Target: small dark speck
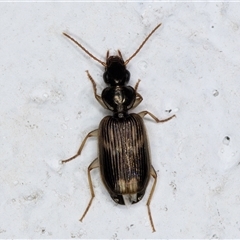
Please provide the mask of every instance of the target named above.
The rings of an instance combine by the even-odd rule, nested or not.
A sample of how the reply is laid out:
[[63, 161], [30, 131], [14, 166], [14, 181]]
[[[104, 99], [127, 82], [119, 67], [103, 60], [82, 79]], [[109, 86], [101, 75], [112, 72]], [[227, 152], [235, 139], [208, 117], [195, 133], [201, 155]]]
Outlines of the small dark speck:
[[214, 26], [211, 27], [214, 28]]
[[128, 232], [130, 229], [131, 228], [135, 225], [134, 224], [130, 224], [129, 228], [128, 226], [127, 228]]
[[219, 92], [216, 90], [213, 91], [213, 96], [215, 97], [219, 95]]
[[227, 137], [224, 137], [223, 142], [224, 145], [229, 145], [230, 141], [230, 137], [229, 136], [225, 136]]
[[164, 111], [170, 113], [172, 110], [170, 108], [169, 110], [166, 110]]
[[218, 238], [216, 234], [213, 234], [211, 239], [217, 239]]

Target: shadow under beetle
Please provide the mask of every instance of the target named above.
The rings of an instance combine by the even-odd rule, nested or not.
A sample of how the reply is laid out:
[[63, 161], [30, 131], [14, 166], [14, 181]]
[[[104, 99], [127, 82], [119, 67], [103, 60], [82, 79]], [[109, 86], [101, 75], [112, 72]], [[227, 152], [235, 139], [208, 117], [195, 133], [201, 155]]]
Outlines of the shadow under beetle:
[[118, 49], [118, 55], [114, 56], [109, 56], [109, 51], [107, 51], [106, 59], [106, 63], [100, 60], [94, 56], [79, 43], [67, 34], [62, 33], [75, 43], [92, 58], [100, 63], [105, 67], [105, 71], [103, 75], [104, 82], [108, 85], [102, 92], [101, 96], [97, 94], [96, 84], [87, 70], [88, 79], [92, 82], [94, 94], [97, 101], [105, 108], [113, 112], [113, 115], [104, 117], [96, 130], [89, 132], [83, 141], [77, 153], [72, 157], [61, 162], [63, 163], [68, 162], [80, 155], [87, 139], [94, 136], [98, 138], [98, 157], [88, 166], [88, 178], [91, 194], [91, 198], [85, 211], [79, 221], [82, 221], [89, 209], [95, 195], [91, 178], [91, 170], [99, 167], [102, 180], [112, 199], [117, 203], [123, 205], [128, 203], [133, 204], [139, 202], [143, 197], [149, 182], [150, 176], [154, 177], [154, 181], [146, 204], [151, 225], [154, 232], [155, 229], [150, 209], [150, 204], [157, 180], [157, 175], [155, 170], [151, 164], [150, 154], [146, 130], [144, 125], [143, 118], [147, 114], [153, 118], [157, 123], [161, 122], [165, 122], [176, 116], [174, 115], [164, 120], [160, 120], [151, 113], [147, 111], [143, 111], [139, 113], [128, 113], [129, 110], [138, 106], [143, 99], [137, 90], [140, 80], [136, 83], [135, 87], [127, 86], [130, 78], [130, 72], [125, 68], [129, 62], [140, 50], [149, 38], [162, 24], [158, 24], [146, 38], [132, 56], [124, 62], [121, 52]]

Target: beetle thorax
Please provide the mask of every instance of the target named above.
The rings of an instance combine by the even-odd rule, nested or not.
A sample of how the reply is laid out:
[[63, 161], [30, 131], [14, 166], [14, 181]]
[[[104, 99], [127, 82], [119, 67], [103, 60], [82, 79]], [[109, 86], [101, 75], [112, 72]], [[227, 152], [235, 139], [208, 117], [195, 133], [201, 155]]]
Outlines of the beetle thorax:
[[102, 93], [102, 97], [103, 101], [107, 108], [113, 112], [115, 113], [113, 114], [119, 118], [125, 117], [124, 116], [128, 115], [128, 110], [131, 109], [136, 99], [136, 95], [135, 91], [132, 87], [128, 86], [111, 86], [113, 87], [108, 87], [104, 89]]

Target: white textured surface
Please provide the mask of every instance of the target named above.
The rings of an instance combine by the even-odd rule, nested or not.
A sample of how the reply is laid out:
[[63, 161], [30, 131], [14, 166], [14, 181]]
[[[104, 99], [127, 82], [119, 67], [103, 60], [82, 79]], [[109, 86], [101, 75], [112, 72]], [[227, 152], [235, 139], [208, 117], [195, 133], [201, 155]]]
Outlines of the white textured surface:
[[[1, 166], [0, 171], [0, 238], [106, 238], [110, 239], [125, 238], [240, 238], [240, 93], [240, 7], [238, 3], [1, 3], [0, 76], [1, 114], [0, 123]], [[104, 59], [108, 48], [113, 54], [116, 49], [121, 49], [124, 58], [129, 57], [141, 43], [145, 36], [160, 22], [164, 23], [135, 58], [129, 63], [128, 68], [132, 75], [130, 84], [134, 85], [139, 77], [141, 81], [139, 91], [144, 100], [135, 112], [147, 109], [160, 118], [168, 117], [173, 111], [178, 117], [162, 125], [146, 120], [151, 145], [152, 163], [158, 173], [158, 182], [151, 206], [156, 232], [152, 234], [145, 204], [147, 197], [137, 204], [129, 207], [115, 205], [101, 183], [99, 173], [96, 169], [92, 174], [96, 196], [90, 209], [82, 224], [78, 220], [88, 203], [90, 195], [87, 179], [87, 167], [97, 155], [97, 142], [93, 139], [88, 141], [81, 157], [63, 166], [59, 164], [59, 160], [72, 156], [77, 150], [84, 136], [90, 131], [97, 128], [99, 121], [107, 113], [94, 98], [91, 85], [84, 70], [89, 70], [98, 85], [99, 93], [104, 87], [102, 76], [102, 66], [91, 59], [71, 42], [62, 35], [63, 30], [71, 34], [99, 58]], [[172, 109], [171, 113], [165, 111]]]

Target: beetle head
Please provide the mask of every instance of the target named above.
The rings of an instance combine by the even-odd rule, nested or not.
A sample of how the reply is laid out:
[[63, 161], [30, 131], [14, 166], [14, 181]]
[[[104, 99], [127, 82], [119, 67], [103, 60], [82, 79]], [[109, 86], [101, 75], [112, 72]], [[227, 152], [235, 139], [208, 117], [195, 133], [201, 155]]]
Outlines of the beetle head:
[[123, 60], [121, 57], [122, 56], [111, 56], [107, 58], [106, 64], [105, 71], [103, 75], [104, 80], [106, 84], [113, 86], [120, 85], [124, 85], [128, 83], [130, 78], [130, 74], [128, 70], [127, 70]]

